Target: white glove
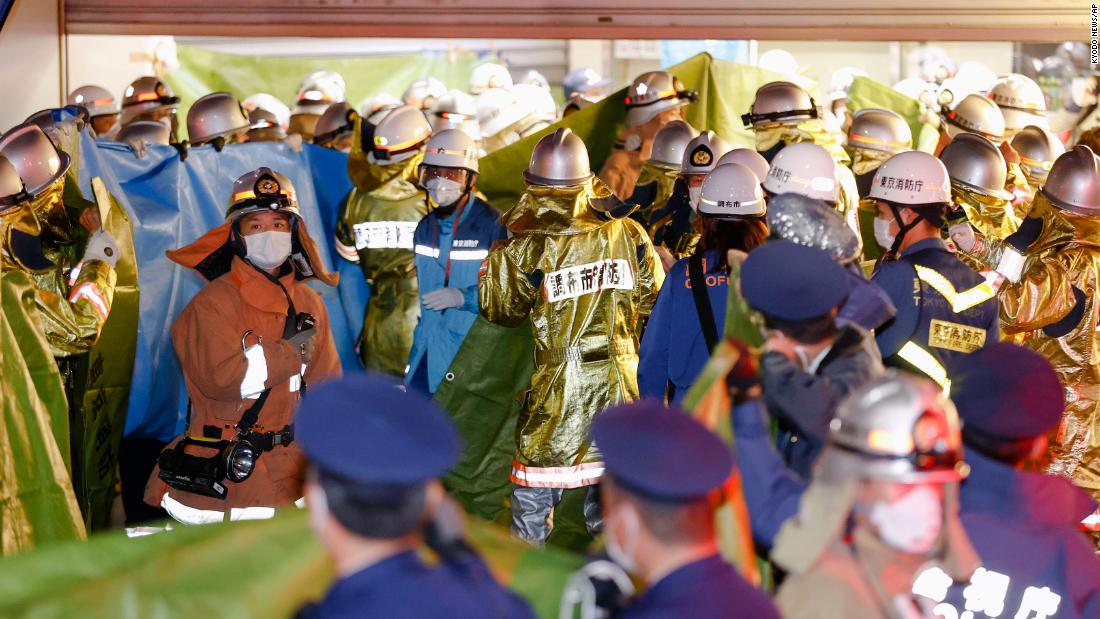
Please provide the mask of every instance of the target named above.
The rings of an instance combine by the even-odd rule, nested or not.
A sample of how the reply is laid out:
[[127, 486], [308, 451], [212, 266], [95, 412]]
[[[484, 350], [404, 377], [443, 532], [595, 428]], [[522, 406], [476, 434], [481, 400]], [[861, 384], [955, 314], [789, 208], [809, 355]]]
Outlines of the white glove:
[[1001, 260], [995, 270], [1013, 283], [1018, 283], [1022, 276], [1027, 256], [1010, 247], [1005, 247]]
[[95, 260], [106, 262], [113, 268], [115, 267], [119, 258], [119, 250], [115, 241], [111, 235], [104, 230], [100, 229], [91, 236], [88, 242], [82, 261], [85, 262]]
[[422, 302], [428, 309], [440, 311], [450, 308], [457, 308], [462, 307], [465, 303], [465, 299], [463, 294], [459, 289], [448, 287], [444, 287], [427, 293], [422, 296]]
[[977, 244], [977, 240], [973, 229], [969, 223], [960, 223], [954, 225], [949, 228], [949, 234], [951, 238], [960, 249], [967, 253], [971, 253]]

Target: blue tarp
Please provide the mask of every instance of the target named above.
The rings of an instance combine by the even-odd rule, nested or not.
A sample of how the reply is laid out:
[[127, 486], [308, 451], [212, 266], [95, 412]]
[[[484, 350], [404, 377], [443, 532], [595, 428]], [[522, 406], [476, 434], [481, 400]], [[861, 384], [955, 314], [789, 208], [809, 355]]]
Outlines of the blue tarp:
[[[194, 147], [182, 163], [174, 147], [151, 146], [141, 160], [126, 145], [94, 140], [87, 132], [82, 137], [80, 159], [80, 185], [86, 197], [91, 198], [90, 178], [100, 176], [128, 214], [134, 227], [134, 243], [139, 266], [140, 310], [137, 350], [124, 435], [168, 440], [181, 433], [186, 417], [187, 403], [178, 362], [169, 336], [172, 322], [203, 284], [201, 276], [168, 260], [164, 252], [189, 244], [210, 229], [222, 223], [233, 181], [240, 175], [263, 165], [289, 176], [297, 191], [301, 210], [307, 226], [319, 246], [327, 269], [337, 269], [332, 231], [341, 201], [350, 190], [346, 155], [307, 144], [300, 153], [281, 143], [259, 143], [227, 146], [219, 153], [211, 146]], [[365, 305], [365, 284], [357, 269], [339, 269], [346, 275], [339, 289], [313, 284], [326, 303], [336, 343], [345, 368], [359, 367], [353, 348], [362, 320], [361, 308]]]

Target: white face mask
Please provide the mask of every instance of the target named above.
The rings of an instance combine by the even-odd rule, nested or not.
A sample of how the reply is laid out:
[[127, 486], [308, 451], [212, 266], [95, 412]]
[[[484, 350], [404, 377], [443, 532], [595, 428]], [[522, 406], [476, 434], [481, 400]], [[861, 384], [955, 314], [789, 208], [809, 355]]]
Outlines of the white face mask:
[[943, 506], [939, 495], [930, 486], [919, 486], [893, 502], [880, 501], [873, 505], [869, 514], [870, 521], [877, 526], [880, 538], [888, 545], [897, 550], [913, 554], [924, 554], [930, 551], [939, 537], [943, 524]]
[[889, 229], [892, 222], [889, 220], [885, 220], [877, 217], [874, 221], [874, 236], [877, 243], [884, 249], [888, 250], [892, 249], [895, 239], [895, 235], [889, 233]]
[[276, 231], [267, 231], [243, 237], [246, 245], [247, 253], [247, 259], [254, 265], [262, 269], [272, 269], [278, 267], [284, 263], [290, 255], [292, 247], [292, 236], [290, 232]]
[[702, 185], [692, 187], [688, 187], [688, 192], [690, 204], [694, 211], [698, 211], [698, 207], [700, 202], [701, 197]]
[[[627, 572], [637, 574], [640, 569], [634, 556], [637, 550], [639, 523], [638, 515], [634, 509], [628, 506], [620, 507], [616, 520], [616, 527], [608, 526], [605, 533], [606, 549], [609, 558]], [[613, 531], [620, 526], [625, 530], [624, 535], [628, 538], [622, 541], [617, 540]]]
[[432, 178], [426, 182], [425, 187], [432, 201], [439, 207], [447, 207], [452, 205], [460, 199], [464, 193], [464, 189], [462, 185], [454, 180], [443, 178]]

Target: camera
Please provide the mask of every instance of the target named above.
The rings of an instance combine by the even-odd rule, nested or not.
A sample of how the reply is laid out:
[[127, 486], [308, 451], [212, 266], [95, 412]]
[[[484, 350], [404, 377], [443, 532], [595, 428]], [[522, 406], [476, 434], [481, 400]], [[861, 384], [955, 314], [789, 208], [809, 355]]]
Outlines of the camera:
[[[159, 478], [171, 487], [213, 498], [224, 499], [229, 491], [222, 482], [227, 479], [237, 483], [243, 482], [250, 476], [260, 452], [247, 438], [230, 441], [192, 437], [186, 437], [173, 448], [163, 451], [157, 461], [160, 467]], [[195, 456], [184, 452], [189, 445], [218, 451], [214, 456]]]

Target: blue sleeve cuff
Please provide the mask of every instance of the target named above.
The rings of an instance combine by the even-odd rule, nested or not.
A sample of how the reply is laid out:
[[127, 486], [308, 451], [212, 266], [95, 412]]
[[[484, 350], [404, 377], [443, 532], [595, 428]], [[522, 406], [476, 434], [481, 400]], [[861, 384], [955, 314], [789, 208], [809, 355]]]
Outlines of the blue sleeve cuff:
[[759, 398], [755, 398], [733, 407], [731, 418], [735, 436], [749, 438], [770, 437], [767, 411], [763, 403]]
[[479, 312], [479, 307], [478, 288], [477, 285], [461, 289], [464, 299], [464, 304], [461, 309], [476, 314]]

